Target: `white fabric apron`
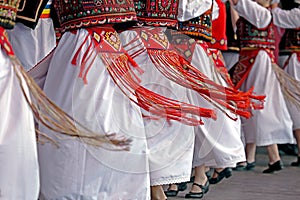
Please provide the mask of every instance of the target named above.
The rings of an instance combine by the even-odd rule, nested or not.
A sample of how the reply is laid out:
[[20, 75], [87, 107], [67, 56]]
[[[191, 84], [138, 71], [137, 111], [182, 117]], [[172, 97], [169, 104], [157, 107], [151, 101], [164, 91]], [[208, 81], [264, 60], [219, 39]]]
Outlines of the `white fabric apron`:
[[[241, 122], [239, 116], [237, 121], [233, 121], [220, 111], [213, 106], [198, 94], [197, 92], [189, 90], [188, 93], [192, 104], [214, 109], [217, 114], [217, 120], [207, 119], [203, 118], [204, 125], [195, 127], [195, 136], [196, 134], [193, 167], [205, 164], [206, 166], [223, 168], [228, 167], [234, 167], [238, 161], [245, 161], [244, 147], [241, 138]], [[220, 85], [226, 86], [226, 82], [217, 71], [217, 70], [205, 51], [201, 46], [197, 44], [194, 51], [191, 64], [196, 67], [209, 78]]]
[[[51, 144], [39, 145], [39, 151], [41, 174], [41, 199], [76, 199], [97, 200], [150, 199], [150, 186], [147, 154], [147, 147], [143, 122], [140, 109], [127, 98], [118, 88], [111, 78], [107, 71], [105, 66], [99, 57], [95, 59], [87, 76], [88, 83], [84, 84], [82, 79], [78, 77], [81, 65], [75, 66], [71, 64], [71, 60], [84, 40], [88, 33], [85, 29], [79, 29], [75, 35], [68, 32], [63, 35], [50, 63], [49, 70], [46, 79], [44, 89], [45, 93], [58, 105], [65, 111], [84, 125], [93, 130], [100, 133], [115, 133], [120, 136], [125, 136], [133, 139], [130, 152], [110, 151], [99, 148], [94, 148], [74, 139], [58, 140], [60, 147], [58, 148]], [[90, 37], [83, 46], [78, 58], [81, 60], [91, 41]], [[44, 128], [42, 130], [48, 134], [53, 134], [48, 130]]]
[[[30, 200], [38, 199], [39, 187], [39, 170], [37, 156], [36, 138], [33, 115], [29, 106], [21, 90], [19, 81], [15, 74], [10, 60], [0, 47], [0, 118], [0, 199], [7, 200], [19, 199]], [[28, 92], [25, 82], [22, 83], [27, 94]]]
[[[149, 151], [149, 162], [151, 185], [159, 185], [183, 182], [188, 181], [190, 178], [192, 163], [192, 159], [194, 144], [194, 140], [193, 127], [185, 125], [177, 121], [167, 122], [165, 119], [157, 120], [144, 119], [145, 126]], [[137, 63], [145, 72], [140, 77], [142, 81], [141, 85], [161, 95], [188, 103], [188, 101], [186, 93], [187, 89], [169, 80], [156, 69], [146, 51], [133, 58]], [[120, 34], [121, 41], [124, 46], [140, 36], [134, 31], [125, 31]], [[140, 38], [128, 46], [124, 49], [130, 49], [129, 55], [133, 54], [144, 46]], [[140, 47], [135, 45], [140, 44]]]
[[249, 90], [252, 87], [254, 87], [254, 92], [259, 95], [266, 95], [264, 109], [258, 110], [253, 111], [253, 117], [247, 120], [243, 119], [242, 124], [245, 136], [245, 143], [256, 143], [257, 146], [264, 146], [273, 144], [292, 143], [294, 142], [292, 131], [292, 123], [290, 115], [283, 95], [278, 81], [274, 72], [271, 65], [271, 59], [265, 51], [261, 50], [256, 57], [254, 64], [247, 78], [240, 88], [243, 91]]

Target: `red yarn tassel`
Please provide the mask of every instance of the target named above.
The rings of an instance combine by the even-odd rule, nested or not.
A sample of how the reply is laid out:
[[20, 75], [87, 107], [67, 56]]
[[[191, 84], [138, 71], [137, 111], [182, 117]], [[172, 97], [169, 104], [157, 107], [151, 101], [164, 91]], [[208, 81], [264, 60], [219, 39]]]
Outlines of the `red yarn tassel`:
[[[100, 56], [103, 61], [107, 66], [107, 69], [114, 81], [128, 98], [147, 111], [157, 116], [163, 117], [169, 120], [174, 120], [179, 121], [185, 124], [196, 126], [202, 124], [203, 122], [196, 118], [201, 117], [206, 117], [216, 119], [216, 113], [212, 110], [199, 107], [168, 98], [157, 94], [141, 86], [137, 81], [133, 79], [133, 72], [130, 68], [128, 64], [129, 60], [127, 55], [123, 53], [101, 53]], [[136, 99], [132, 98], [132, 95], [136, 97]]]
[[166, 50], [148, 49], [148, 52], [152, 61], [159, 71], [165, 76], [171, 80], [183, 86], [194, 90], [198, 92], [201, 96], [205, 96], [205, 99], [212, 103], [224, 113], [228, 110], [233, 113], [247, 118], [251, 117], [250, 109], [256, 108], [262, 108], [255, 103], [251, 99], [259, 100], [261, 104], [263, 104], [264, 96], [256, 96], [252, 94], [253, 89], [247, 92], [242, 92], [232, 88], [225, 87], [216, 83], [212, 81], [196, 68], [192, 66], [189, 62], [175, 52], [170, 50]]

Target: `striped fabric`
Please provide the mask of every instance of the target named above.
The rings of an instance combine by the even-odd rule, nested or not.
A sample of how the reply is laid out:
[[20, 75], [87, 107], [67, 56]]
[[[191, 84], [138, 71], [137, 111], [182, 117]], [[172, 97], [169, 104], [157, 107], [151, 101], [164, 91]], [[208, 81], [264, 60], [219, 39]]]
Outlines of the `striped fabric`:
[[52, 2], [52, 0], [49, 0], [47, 3], [47, 4], [43, 10], [40, 18], [50, 18], [50, 10]]

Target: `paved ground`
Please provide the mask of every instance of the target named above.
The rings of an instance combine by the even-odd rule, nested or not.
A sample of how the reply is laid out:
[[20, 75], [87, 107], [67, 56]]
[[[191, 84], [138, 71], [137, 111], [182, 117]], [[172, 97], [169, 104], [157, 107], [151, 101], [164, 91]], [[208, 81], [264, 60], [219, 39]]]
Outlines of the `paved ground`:
[[[282, 156], [282, 160], [285, 166], [285, 167], [282, 171], [272, 174], [261, 174], [262, 170], [266, 168], [268, 160], [266, 155], [264, 151], [259, 152], [256, 159], [257, 165], [254, 171], [246, 172], [233, 172], [233, 176], [228, 179], [224, 180], [218, 184], [210, 186], [210, 191], [201, 199], [206, 200], [300, 200], [300, 167], [289, 167], [290, 163], [295, 160], [295, 156]], [[180, 200], [184, 199], [184, 195], [189, 191], [191, 185], [190, 183], [187, 190], [179, 193], [176, 198], [168, 198], [168, 200]]]

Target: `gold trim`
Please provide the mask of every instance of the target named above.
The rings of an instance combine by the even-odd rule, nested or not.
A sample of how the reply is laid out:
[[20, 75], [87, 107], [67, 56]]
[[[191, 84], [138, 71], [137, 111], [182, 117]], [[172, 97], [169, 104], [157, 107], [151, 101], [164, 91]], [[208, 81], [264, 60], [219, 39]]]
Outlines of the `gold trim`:
[[[35, 18], [31, 18], [20, 15], [17, 15], [17, 18], [22, 19], [33, 22], [36, 22], [37, 18], [38, 12], [36, 12]], [[40, 4], [38, 6], [37, 10], [39, 10], [41, 6], [43, 1], [41, 0], [40, 0]]]
[[[20, 8], [20, 4], [17, 11], [19, 12], [24, 10], [26, 4], [26, 0], [22, 1], [23, 3], [21, 10]], [[20, 2], [21, 4], [21, 1]]]

